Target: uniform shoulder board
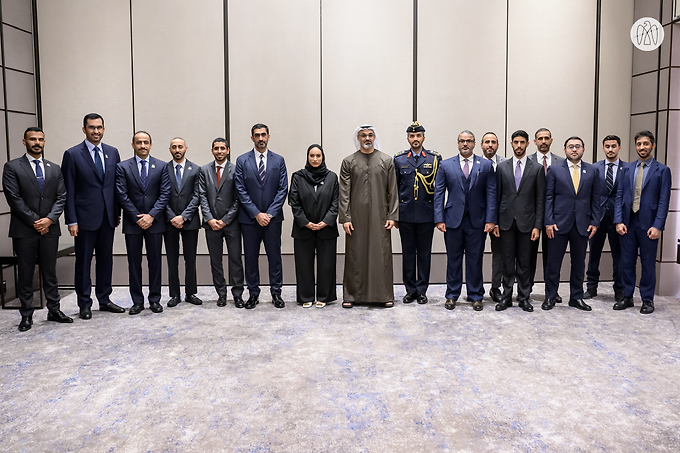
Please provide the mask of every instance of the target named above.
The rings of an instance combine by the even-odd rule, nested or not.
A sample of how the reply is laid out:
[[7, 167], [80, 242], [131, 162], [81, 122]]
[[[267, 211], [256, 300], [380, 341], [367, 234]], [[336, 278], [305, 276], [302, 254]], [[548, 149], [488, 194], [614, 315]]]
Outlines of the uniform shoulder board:
[[438, 156], [439, 156], [441, 155], [437, 152], [433, 150], [426, 150], [433, 155]]
[[406, 151], [408, 150], [403, 150], [405, 151], [402, 151], [394, 155], [396, 156], [393, 157], [398, 157], [408, 152]]

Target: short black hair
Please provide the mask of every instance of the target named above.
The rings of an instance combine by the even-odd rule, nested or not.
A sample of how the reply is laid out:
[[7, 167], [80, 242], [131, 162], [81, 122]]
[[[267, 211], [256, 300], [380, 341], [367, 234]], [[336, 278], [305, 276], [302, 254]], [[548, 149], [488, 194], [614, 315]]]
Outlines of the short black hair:
[[101, 119], [102, 121], [102, 127], [104, 124], [104, 120], [102, 116], [97, 113], [90, 113], [86, 115], [85, 116], [83, 120], [83, 127], [86, 127], [87, 125], [88, 120], [92, 120]]
[[26, 139], [29, 132], [41, 132], [44, 136], [44, 132], [41, 128], [34, 126], [30, 127], [29, 127], [25, 130], [23, 138]]
[[516, 137], [520, 137], [524, 138], [527, 142], [529, 141], [529, 137], [527, 132], [523, 130], [518, 130], [514, 132], [513, 133], [511, 137], [511, 141], [515, 139]]
[[147, 132], [143, 130], [138, 130], [140, 131], [135, 132], [132, 138], [132, 144], [133, 142], [134, 144], [136, 135], [141, 134], [141, 133], [146, 134], [149, 138], [150, 143], [152, 143], [152, 139], [150, 134]]
[[542, 127], [543, 128], [539, 128], [535, 133], [535, 139], [537, 139], [538, 134], [541, 132], [548, 132], [550, 136], [551, 139], [552, 137], [552, 135], [550, 130], [546, 128]]
[[603, 144], [604, 145], [606, 141], [608, 141], [615, 140], [620, 147], [621, 143], [621, 138], [616, 135], [609, 135], [605, 136], [602, 142]]
[[640, 137], [645, 137], [649, 138], [653, 146], [655, 143], [655, 139], [654, 134], [650, 131], [646, 130], [638, 132], [635, 136], [634, 140], [635, 144]]
[[269, 134], [269, 129], [267, 125], [260, 123], [258, 123], [251, 127], [251, 136], [255, 135], [254, 134], [254, 130], [264, 128], [266, 129], [267, 134]]
[[567, 143], [571, 140], [578, 140], [580, 141], [582, 146], [585, 148], [585, 146], [584, 142], [580, 137], [576, 136], [572, 136], [568, 138], [567, 138], [564, 143], [564, 147], [566, 150]]
[[222, 137], [218, 137], [213, 140], [211, 145], [211, 149], [214, 148], [215, 143], [225, 143], [226, 147], [229, 148], [229, 145], [226, 139]]
[[496, 137], [496, 140], [498, 140], [498, 137], [496, 133], [491, 131], [489, 131], [485, 133], [482, 136], [482, 141], [483, 139], [486, 135], [492, 135]]

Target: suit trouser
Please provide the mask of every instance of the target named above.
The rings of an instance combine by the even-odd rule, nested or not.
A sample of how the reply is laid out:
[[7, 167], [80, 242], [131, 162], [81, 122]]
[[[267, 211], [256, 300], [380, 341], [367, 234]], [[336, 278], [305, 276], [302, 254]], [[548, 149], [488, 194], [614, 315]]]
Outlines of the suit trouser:
[[532, 246], [535, 241], [531, 241], [531, 231], [526, 233], [520, 231], [515, 220], [513, 224], [509, 230], [500, 230], [500, 245], [503, 257], [503, 285], [504, 289], [502, 299], [506, 303], [512, 301], [513, 289], [513, 284], [517, 279], [517, 288], [519, 300], [528, 300], [531, 292], [531, 279], [530, 268]]
[[605, 237], [608, 237], [611, 253], [613, 265], [613, 288], [616, 294], [623, 294], [623, 286], [621, 278], [620, 269], [621, 250], [620, 247], [620, 236], [616, 231], [616, 227], [609, 214], [605, 214], [596, 233], [589, 241], [590, 249], [587, 273], [587, 289], [597, 290], [600, 274], [599, 266], [605, 241]]
[[17, 258], [17, 281], [16, 286], [21, 305], [20, 312], [22, 316], [32, 316], [34, 309], [32, 305], [33, 299], [33, 280], [36, 263], [39, 264], [47, 307], [50, 312], [60, 311], [60, 298], [56, 273], [56, 265], [59, 237], [48, 237], [41, 236], [29, 238], [12, 238], [14, 251]]
[[550, 260], [547, 266], [547, 275], [545, 279], [546, 299], [553, 299], [557, 296], [560, 277], [560, 272], [567, 245], [569, 243], [571, 264], [570, 281], [570, 300], [578, 300], [583, 298], [583, 285], [585, 270], [585, 260], [588, 241], [588, 236], [582, 236], [578, 231], [575, 223], [569, 231], [561, 234], [556, 233], [553, 239], [548, 239], [548, 243]]
[[96, 230], [85, 230], [79, 229], [78, 235], [74, 237], [75, 255], [75, 267], [74, 284], [78, 302], [78, 306], [82, 309], [91, 307], [93, 302], [91, 296], [92, 283], [91, 278], [91, 265], [94, 253], [96, 256], [96, 273], [95, 294], [100, 306], [110, 303], [110, 296], [112, 292], [113, 248], [115, 228], [111, 227], [105, 212], [101, 227]]
[[490, 240], [491, 244], [492, 258], [492, 288], [500, 288], [502, 283], [503, 271], [503, 267], [504, 263], [502, 253], [502, 243], [500, 237], [493, 236], [493, 233], [489, 233]]
[[431, 264], [431, 253], [435, 223], [431, 222], [425, 223], [403, 222], [399, 221], [399, 230], [402, 247], [402, 258], [403, 280], [407, 293], [422, 295], [426, 294], [429, 284]]
[[543, 271], [544, 277], [544, 282], [547, 280], [546, 275], [549, 258], [549, 249], [548, 244], [549, 240], [545, 228], [543, 228], [539, 239], [532, 242], [530, 268], [531, 286], [533, 292], [533, 288], [535, 280], [535, 276], [537, 265], [537, 257], [539, 249], [539, 244], [541, 242]]
[[623, 287], [623, 297], [632, 298], [634, 294], [636, 281], [636, 268], [639, 249], [641, 268], [641, 276], [639, 284], [639, 288], [640, 296], [643, 301], [653, 301], [656, 284], [656, 258], [659, 239], [651, 240], [647, 235], [647, 231], [641, 228], [639, 222], [639, 215], [631, 213], [630, 219], [626, 234], [620, 237], [621, 255], [621, 272]]
[[223, 241], [226, 242], [228, 257], [229, 282], [232, 286], [232, 296], [241, 298], [244, 290], [244, 274], [241, 253], [242, 248], [241, 233], [238, 222], [233, 222], [232, 224], [216, 231], [209, 228], [205, 229], [206, 238], [210, 259], [213, 284], [219, 297], [227, 298], [227, 281], [225, 278], [223, 267]]
[[[294, 239], [294, 250], [297, 288], [296, 286], [297, 302], [311, 302], [317, 300], [323, 302], [329, 302], [337, 300], [336, 283], [336, 258], [337, 238], [321, 239], [316, 232], [310, 239]], [[315, 274], [314, 270], [315, 250], [317, 263], [316, 280], [316, 299], [315, 296]]]
[[160, 302], [161, 296], [162, 249], [163, 233], [151, 233], [145, 230], [140, 234], [125, 234], [125, 238], [129, 270], [129, 281], [130, 293], [134, 305], [144, 305], [144, 298], [142, 290], [142, 248], [145, 242], [146, 248], [148, 269], [149, 273], [149, 290], [148, 299], [150, 303]]
[[182, 252], [185, 265], [185, 295], [195, 295], [198, 291], [197, 287], [196, 266], [196, 256], [199, 230], [188, 230], [176, 228], [170, 224], [167, 224], [165, 233], [163, 234], [165, 246], [168, 269], [169, 297], [180, 297], [179, 261], [180, 245], [180, 235], [182, 240]]
[[281, 238], [282, 222], [270, 222], [267, 226], [263, 227], [258, 224], [240, 224], [243, 240], [243, 244], [245, 263], [245, 273], [246, 281], [250, 296], [258, 296], [260, 293], [259, 257], [260, 245], [263, 242], [268, 260], [270, 287], [270, 291], [272, 295], [280, 295], [281, 293], [283, 278], [282, 273]]
[[458, 228], [447, 228], [444, 236], [447, 253], [447, 281], [446, 298], [457, 300], [461, 293], [462, 283], [462, 272], [463, 254], [465, 254], [465, 264], [467, 297], [472, 301], [483, 300], [483, 287], [482, 266], [486, 232], [481, 228], [476, 228], [472, 226], [469, 215], [465, 214]]

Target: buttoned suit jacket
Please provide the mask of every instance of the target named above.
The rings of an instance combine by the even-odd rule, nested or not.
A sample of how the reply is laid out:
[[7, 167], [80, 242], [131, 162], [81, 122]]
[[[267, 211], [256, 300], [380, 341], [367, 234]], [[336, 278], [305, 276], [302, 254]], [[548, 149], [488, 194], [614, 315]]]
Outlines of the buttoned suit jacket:
[[568, 234], [573, 225], [576, 224], [578, 233], [587, 237], [591, 234], [587, 231], [589, 224], [599, 228], [601, 216], [601, 209], [600, 200], [601, 194], [599, 173], [593, 165], [581, 161], [578, 192], [575, 192], [568, 160], [564, 159], [560, 164], [550, 166], [547, 173], [546, 180], [545, 225], [557, 225], [556, 234]]
[[256, 224], [255, 216], [260, 212], [272, 215], [271, 222], [277, 223], [284, 220], [282, 208], [287, 196], [288, 189], [287, 172], [284, 158], [277, 154], [267, 149], [267, 161], [264, 181], [260, 180], [258, 169], [259, 164], [256, 160], [252, 150], [243, 154], [237, 158], [235, 173], [236, 189], [241, 205], [239, 213], [239, 222], [245, 224]]
[[198, 176], [200, 172], [200, 167], [186, 159], [182, 169], [181, 185], [178, 188], [173, 161], [167, 162], [167, 168], [170, 185], [170, 196], [165, 211], [166, 222], [167, 222], [166, 228], [173, 227], [170, 223], [171, 219], [179, 215], [185, 219], [182, 230], [196, 230], [201, 227], [200, 216], [198, 213], [200, 204], [199, 198], [198, 181]]
[[498, 217], [498, 225], [501, 230], [506, 231], [510, 229], [516, 219], [518, 230], [523, 233], [530, 233], [533, 228], [542, 229], [543, 227], [545, 204], [545, 174], [542, 165], [531, 159], [526, 159], [526, 165], [521, 178], [519, 188], [516, 188], [514, 172], [514, 159], [508, 159], [498, 164], [496, 174], [497, 179]]
[[[654, 160], [647, 169], [640, 197], [639, 220], [640, 227], [646, 232], [651, 226], [659, 230], [664, 230], [669, 209], [671, 188], [671, 175], [670, 168]], [[635, 191], [635, 169], [638, 159], [625, 165], [617, 176], [618, 186], [614, 218], [614, 223], [623, 223], [629, 227]]]
[[150, 233], [163, 233], [166, 228], [165, 216], [166, 208], [170, 195], [170, 182], [166, 163], [150, 156], [148, 158], [146, 187], [143, 188], [135, 156], [119, 163], [117, 167], [116, 180], [117, 193], [120, 204], [123, 210], [123, 234], [143, 234], [144, 230], [137, 224], [139, 214], [148, 214], [155, 218], [153, 223], [146, 231]]
[[42, 193], [39, 188], [36, 176], [32, 168], [35, 164], [31, 164], [25, 155], [7, 162], [4, 166], [2, 183], [5, 196], [10, 208], [10, 217], [9, 238], [31, 238], [42, 236], [34, 227], [34, 222], [42, 218], [48, 218], [53, 221], [44, 237], [57, 237], [61, 235], [60, 226], [58, 220], [62, 213], [66, 202], [66, 189], [61, 171], [58, 165], [43, 158], [44, 178], [44, 184]]
[[228, 161], [226, 163], [220, 178], [220, 183], [219, 187], [217, 186], [215, 161], [207, 164], [202, 167], [199, 175], [199, 196], [204, 228], [211, 229], [207, 221], [215, 219], [223, 221], [226, 225], [225, 228], [231, 228], [238, 227], [238, 219], [240, 208], [240, 201], [236, 192], [235, 177], [235, 165]]
[[[447, 228], [457, 228], [461, 223], [464, 215], [465, 197], [463, 182], [464, 175], [460, 166], [459, 155], [442, 161], [435, 179], [434, 212], [434, 223], [444, 222]], [[470, 194], [469, 199], [468, 212], [472, 226], [476, 228], [484, 228], [485, 223], [496, 223], [497, 214], [496, 195], [496, 179], [492, 165], [490, 161], [473, 154], [473, 164], [470, 170], [469, 179], [469, 188]], [[448, 197], [445, 202], [445, 196], [448, 191]]]
[[[313, 185], [308, 182], [301, 170], [292, 174], [288, 200], [291, 207], [294, 219], [291, 236], [296, 239], [307, 240], [312, 239], [315, 235], [320, 239], [331, 239], [339, 236], [337, 224], [339, 188], [338, 177], [334, 172], [329, 171], [322, 184], [318, 185], [315, 190]], [[318, 223], [322, 221], [328, 225], [317, 232], [306, 228], [307, 222]]]
[[616, 197], [620, 178], [622, 173], [621, 171], [627, 163], [619, 159], [618, 169], [612, 192], [608, 193], [606, 182], [606, 175], [608, 167], [607, 168], [608, 161], [604, 159], [593, 164], [598, 170], [600, 177], [601, 199], [600, 197], [601, 209], [601, 213], [600, 222], [608, 211], [613, 219], [615, 212]]
[[120, 210], [116, 193], [116, 171], [117, 165], [120, 161], [119, 153], [116, 148], [103, 143], [98, 144], [104, 155], [104, 177], [103, 182], [99, 177], [92, 157], [84, 140], [83, 142], [65, 151], [62, 160], [62, 171], [66, 188], [65, 224], [77, 224], [80, 230], [96, 231], [100, 228], [106, 212], [110, 227], [115, 228], [119, 222]]

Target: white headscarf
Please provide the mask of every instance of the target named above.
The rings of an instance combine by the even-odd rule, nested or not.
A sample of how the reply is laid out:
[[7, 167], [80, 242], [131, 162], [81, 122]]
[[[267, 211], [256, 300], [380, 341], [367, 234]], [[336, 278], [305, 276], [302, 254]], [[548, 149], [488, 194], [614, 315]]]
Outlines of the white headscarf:
[[358, 133], [362, 130], [372, 130], [375, 135], [374, 145], [374, 149], [381, 150], [381, 143], [377, 132], [373, 126], [367, 125], [363, 125], [356, 128], [353, 135], [353, 139], [356, 150], [361, 150], [362, 147], [358, 139]]

